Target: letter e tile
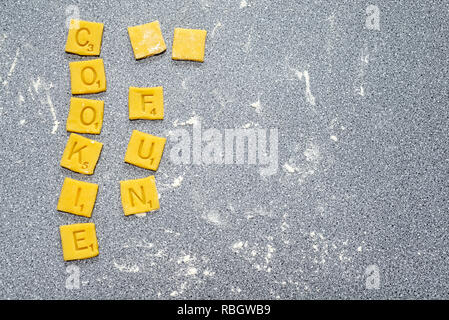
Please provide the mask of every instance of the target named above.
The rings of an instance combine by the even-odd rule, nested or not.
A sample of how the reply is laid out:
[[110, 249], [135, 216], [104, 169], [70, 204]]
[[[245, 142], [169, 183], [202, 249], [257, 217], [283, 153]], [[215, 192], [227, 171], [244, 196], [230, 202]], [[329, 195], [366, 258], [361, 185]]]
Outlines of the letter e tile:
[[83, 259], [94, 257], [99, 254], [98, 245], [94, 223], [83, 223], [79, 224], [64, 225], [60, 226], [60, 232], [63, 254], [64, 261]]

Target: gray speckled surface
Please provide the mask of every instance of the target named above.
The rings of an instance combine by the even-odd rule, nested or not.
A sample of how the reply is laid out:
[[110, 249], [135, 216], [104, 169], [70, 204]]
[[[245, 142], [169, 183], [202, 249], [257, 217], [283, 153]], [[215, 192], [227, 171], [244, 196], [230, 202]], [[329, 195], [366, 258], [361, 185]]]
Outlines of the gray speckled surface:
[[[151, 299], [184, 298], [298, 298], [449, 298], [448, 184], [448, 1], [257, 1], [165, 1], [80, 2], [2, 1], [0, 5], [0, 179], [1, 223], [0, 232], [0, 298], [147, 298]], [[262, 128], [277, 128], [279, 133], [279, 168], [276, 174], [262, 178], [256, 165], [175, 165], [169, 160], [170, 141], [156, 175], [162, 209], [145, 217], [123, 216], [119, 195], [119, 180], [145, 177], [149, 172], [122, 162], [131, 131], [135, 129], [163, 136], [177, 127], [191, 130], [191, 126], [174, 126], [195, 116], [201, 119], [203, 128], [240, 128], [249, 123]], [[101, 136], [88, 136], [105, 143], [94, 176], [82, 176], [58, 166], [68, 135], [65, 128], [70, 92], [68, 62], [90, 58], [65, 54], [67, 6], [76, 5], [81, 19], [105, 23], [101, 56], [106, 64], [107, 92], [86, 96], [105, 100], [105, 115]], [[96, 258], [67, 263], [63, 261], [58, 227], [64, 223], [95, 222], [101, 254]], [[55, 210], [63, 180], [67, 176], [101, 185], [91, 220]], [[161, 121], [128, 121], [127, 87], [163, 85], [165, 93], [165, 119]], [[168, 50], [160, 55], [135, 62], [125, 27], [159, 19]], [[208, 30], [205, 63], [175, 62], [170, 58], [174, 27], [201, 28]], [[380, 32], [365, 29], [366, 7], [371, 3], [380, 7]], [[364, 272], [370, 264], [379, 267], [380, 289], [366, 290]], [[67, 266], [79, 266], [81, 284], [80, 289], [66, 290]], [[180, 175], [184, 178], [178, 188], [171, 185]], [[250, 106], [259, 101], [260, 113]], [[305, 70], [309, 76], [309, 85], [305, 81]]]

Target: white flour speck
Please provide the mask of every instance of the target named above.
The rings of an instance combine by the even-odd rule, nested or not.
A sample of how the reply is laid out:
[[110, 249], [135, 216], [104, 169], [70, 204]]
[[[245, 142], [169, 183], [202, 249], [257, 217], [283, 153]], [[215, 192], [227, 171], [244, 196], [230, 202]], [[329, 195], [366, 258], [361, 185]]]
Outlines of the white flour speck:
[[244, 244], [244, 242], [242, 241], [238, 241], [240, 242], [236, 242], [232, 245], [232, 249], [234, 250], [238, 250], [243, 248]]
[[192, 275], [196, 275], [198, 271], [197, 268], [193, 267], [189, 267], [191, 268], [188, 268], [187, 273], [187, 275], [192, 276]]
[[262, 108], [260, 100], [257, 100], [257, 101], [249, 105], [253, 108], [254, 108], [257, 113], [260, 113], [262, 109]]
[[179, 264], [184, 263], [188, 263], [194, 260], [194, 258], [189, 255], [186, 255], [181, 257], [177, 260], [178, 265]]
[[135, 216], [140, 217], [146, 217], [147, 213], [139, 213], [135, 214]]
[[306, 86], [306, 98], [309, 103], [314, 106], [315, 106], [315, 97], [312, 95], [310, 87], [310, 79], [309, 74], [307, 70], [305, 70], [305, 71], [301, 73], [297, 73], [299, 79], [302, 79], [303, 76]]
[[200, 119], [200, 117], [195, 115], [189, 119], [184, 122], [180, 122], [178, 121], [180, 120], [176, 119], [173, 124], [175, 127], [180, 126], [191, 125], [195, 125], [199, 123]]
[[175, 178], [172, 184], [172, 188], [173, 187], [175, 188], [180, 186], [183, 180], [183, 178], [184, 177], [180, 176], [176, 178]]
[[132, 273], [136, 273], [140, 271], [140, 270], [139, 266], [135, 265], [129, 266], [125, 265], [121, 265], [117, 264], [114, 260], [114, 267], [118, 269], [119, 271], [123, 272]]
[[294, 167], [287, 163], [285, 163], [283, 167], [285, 171], [290, 172], [288, 173], [293, 173], [298, 169]]
[[19, 54], [20, 52], [20, 48], [17, 48], [15, 56], [11, 65], [8, 73], [6, 78], [3, 82], [3, 86], [6, 86], [8, 83], [10, 77], [14, 71], [15, 68], [17, 63]]
[[251, 6], [247, 3], [247, 1], [245, 0], [241, 0], [240, 4], [240, 8], [243, 8]]
[[222, 25], [220, 21], [216, 23], [211, 33], [211, 38], [213, 38], [215, 34], [215, 32], [217, 29], [218, 28], [222, 27]]
[[[36, 94], [39, 94], [40, 90], [40, 89], [43, 85], [45, 92], [45, 99], [43, 96], [40, 99], [41, 104], [45, 104], [48, 105], [51, 114], [53, 119], [53, 125], [51, 133], [55, 134], [58, 128], [60, 122], [57, 119], [56, 113], [49, 91], [53, 86], [53, 85], [54, 84], [50, 83], [49, 84], [44, 86], [44, 84], [41, 80], [39, 76], [36, 81], [32, 79], [32, 85]], [[31, 94], [31, 89], [30, 92]]]

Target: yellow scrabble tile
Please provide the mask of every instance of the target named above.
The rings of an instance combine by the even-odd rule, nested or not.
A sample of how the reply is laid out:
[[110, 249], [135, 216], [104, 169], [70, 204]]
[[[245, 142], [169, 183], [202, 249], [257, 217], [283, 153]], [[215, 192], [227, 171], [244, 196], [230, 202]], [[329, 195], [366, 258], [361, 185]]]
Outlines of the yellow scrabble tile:
[[102, 37], [104, 25], [103, 23], [100, 23], [71, 19], [65, 50], [66, 52], [81, 55], [92, 56], [92, 55], [96, 56], [100, 55]]
[[159, 206], [158, 195], [154, 176], [150, 176], [142, 179], [128, 180], [124, 181], [120, 181], [121, 197], [122, 205], [126, 216], [128, 215], [147, 212], [159, 209], [160, 205]]
[[143, 88], [129, 87], [129, 119], [145, 119], [152, 120], [163, 119], [164, 116], [163, 87]]
[[98, 100], [87, 99], [77, 98], [72, 97], [70, 101], [70, 108], [67, 120], [66, 127], [67, 131], [72, 132], [92, 134], [100, 134], [102, 126], [103, 121], [104, 107], [104, 101]]
[[98, 190], [98, 186], [97, 184], [80, 181], [69, 178], [65, 178], [61, 191], [59, 199], [57, 206], [57, 210], [66, 212], [90, 218], [94, 207]]
[[72, 94], [83, 94], [96, 93], [106, 91], [106, 83], [105, 72], [104, 68], [103, 59], [94, 59], [91, 60], [72, 62], [69, 63], [71, 80], [71, 88]]
[[78, 224], [64, 225], [60, 226], [60, 233], [62, 245], [63, 255], [65, 261], [83, 259], [94, 257], [99, 254], [98, 245], [94, 223], [82, 223]]
[[159, 137], [155, 136], [135, 130], [133, 130], [127, 149], [125, 156], [125, 162], [135, 165], [139, 167], [156, 171], [159, 165], [162, 155], [166, 141], [166, 138]]
[[174, 35], [172, 51], [172, 59], [177, 60], [188, 60], [202, 62], [204, 61], [205, 48], [205, 44], [207, 31], [204, 30], [192, 29], [175, 28]]
[[60, 164], [61, 166], [70, 170], [76, 172], [89, 175], [93, 174], [95, 167], [100, 155], [103, 145], [102, 143], [89, 139], [77, 134], [72, 133], [69, 138], [64, 151], [62, 157]]
[[140, 59], [151, 56], [161, 53], [166, 50], [166, 45], [161, 32], [159, 21], [153, 21], [153, 22], [141, 25], [130, 27], [128, 27], [128, 31], [131, 43], [135, 57], [135, 59]]

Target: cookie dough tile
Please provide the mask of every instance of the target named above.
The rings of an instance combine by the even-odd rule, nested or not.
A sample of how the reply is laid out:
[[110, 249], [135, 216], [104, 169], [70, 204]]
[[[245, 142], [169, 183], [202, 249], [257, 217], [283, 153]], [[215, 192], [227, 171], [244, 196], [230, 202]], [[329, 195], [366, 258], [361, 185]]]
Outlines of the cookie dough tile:
[[135, 165], [139, 167], [155, 171], [157, 170], [162, 156], [166, 141], [166, 138], [154, 136], [146, 133], [141, 132], [137, 130], [133, 130], [127, 149], [125, 156], [125, 162]]
[[188, 60], [200, 62], [204, 62], [205, 48], [207, 30], [191, 29], [175, 28], [174, 33], [172, 52], [172, 60]]
[[69, 64], [71, 83], [71, 90], [72, 94], [86, 94], [97, 93], [101, 92], [106, 91], [106, 80], [103, 59], [93, 59], [93, 60], [70, 62]]
[[93, 174], [101, 152], [103, 144], [94, 140], [89, 139], [77, 134], [72, 133], [69, 138], [64, 151], [62, 157], [60, 164], [61, 166], [70, 170], [76, 172], [84, 174], [89, 175]]
[[164, 110], [163, 87], [143, 88], [129, 87], [129, 120], [140, 119], [155, 120], [159, 120], [164, 118]]
[[72, 97], [70, 101], [70, 108], [67, 120], [66, 127], [67, 131], [72, 132], [91, 134], [100, 134], [102, 126], [103, 121], [104, 109], [104, 101], [98, 100], [87, 99], [77, 98]]
[[99, 253], [97, 237], [94, 223], [83, 223], [79, 224], [73, 224], [60, 226], [60, 233], [63, 253], [63, 257], [65, 261], [91, 258], [97, 256]]
[[160, 208], [158, 198], [158, 194], [157, 190], [154, 176], [150, 176], [146, 178], [130, 180], [120, 181], [121, 199], [124, 212], [126, 216], [134, 214], [147, 212], [156, 210]]
[[98, 189], [98, 185], [94, 183], [90, 183], [77, 180], [69, 178], [65, 178], [61, 191], [59, 199], [57, 206], [57, 210], [70, 213], [77, 215], [86, 217], [90, 218], [94, 207], [97, 195]]
[[80, 55], [91, 56], [96, 56], [100, 55], [102, 39], [104, 24], [102, 23], [92, 22], [80, 20], [73, 19], [70, 21], [70, 25], [65, 49], [66, 52]]
[[153, 22], [141, 25], [133, 26], [128, 28], [128, 32], [130, 40], [134, 53], [135, 59], [140, 59], [158, 54], [163, 52], [166, 50], [166, 46], [160, 27], [159, 21], [153, 21]]

